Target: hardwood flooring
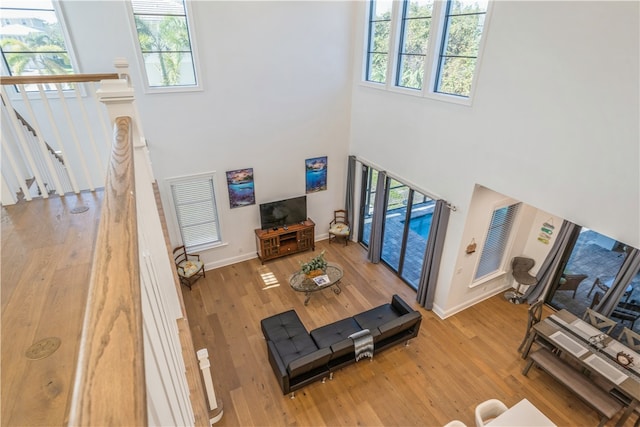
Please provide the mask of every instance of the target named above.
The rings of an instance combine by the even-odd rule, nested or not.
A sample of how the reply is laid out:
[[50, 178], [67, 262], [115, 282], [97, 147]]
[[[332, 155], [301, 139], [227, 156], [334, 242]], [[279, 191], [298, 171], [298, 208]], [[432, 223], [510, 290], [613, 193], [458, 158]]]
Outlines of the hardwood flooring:
[[[294, 400], [282, 395], [269, 363], [259, 323], [262, 318], [294, 307], [309, 330], [389, 301], [396, 292], [416, 308], [415, 293], [384, 266], [367, 263], [365, 251], [358, 244], [340, 245], [317, 242], [316, 253], [325, 248], [327, 260], [341, 264], [346, 269], [339, 296], [328, 290], [315, 293], [305, 308], [304, 296], [288, 287], [287, 277], [314, 253], [309, 252], [262, 264], [256, 259], [209, 271], [191, 290], [182, 289], [195, 349], [208, 347], [216, 392], [224, 407], [224, 416], [216, 426], [285, 425], [405, 425], [436, 426], [458, 418], [470, 426], [475, 425], [473, 412], [477, 402], [496, 397], [511, 406], [526, 397], [558, 425], [597, 425], [597, 414], [544, 373], [533, 369], [526, 378], [520, 372], [525, 363], [516, 352], [526, 324], [526, 306], [509, 305], [499, 295], [444, 320], [421, 308], [424, 318], [419, 336], [406, 347], [398, 346], [376, 355], [374, 361], [363, 361], [340, 370], [332, 381], [313, 384], [297, 392]], [[1, 426], [66, 425], [94, 239], [100, 212], [101, 191], [2, 207], [1, 320]], [[26, 350], [38, 340], [53, 336], [61, 338], [61, 347], [47, 359], [30, 360], [25, 357]], [[87, 212], [75, 215], [70, 211], [81, 204], [90, 208]], [[633, 425], [633, 415], [626, 425]]]
[[[2, 309], [1, 380], [2, 389], [1, 406], [1, 426], [65, 425], [68, 419], [69, 407], [91, 267], [94, 240], [101, 209], [102, 191], [97, 191], [20, 203], [2, 209], [2, 259], [0, 300]], [[28, 359], [24, 354], [32, 344], [49, 337], [61, 338], [61, 345], [51, 356], [37, 360]], [[89, 207], [86, 212], [72, 215], [71, 210], [80, 206]]]
[[[526, 327], [527, 305], [511, 305], [498, 295], [444, 320], [421, 308], [423, 320], [419, 335], [408, 347], [398, 346], [375, 355], [373, 361], [361, 361], [337, 372], [333, 380], [315, 383], [297, 392], [295, 399], [283, 396], [267, 359], [266, 347], [260, 328], [260, 319], [292, 308], [296, 310], [308, 330], [318, 327], [390, 301], [395, 292], [417, 309], [414, 291], [383, 266], [368, 263], [365, 250], [357, 244], [337, 245], [317, 242], [316, 251], [325, 250], [327, 259], [343, 266], [346, 273], [341, 283], [342, 293], [337, 295], [329, 290], [314, 293], [307, 307], [303, 305], [304, 295], [293, 291], [287, 281], [290, 274], [298, 269], [299, 263], [312, 257], [312, 251], [261, 264], [255, 259], [209, 271], [190, 291], [183, 287], [183, 295], [196, 349], [206, 347], [210, 353], [216, 394], [224, 403], [224, 416], [216, 426], [321, 426], [388, 425], [411, 426], [441, 426], [456, 418], [473, 427], [475, 406], [486, 399], [498, 398], [510, 407], [526, 397], [559, 426], [596, 426], [599, 419], [597, 413], [542, 371], [532, 370], [527, 378], [520, 373], [526, 362], [516, 353]], [[633, 415], [626, 424], [631, 426], [636, 419]]]

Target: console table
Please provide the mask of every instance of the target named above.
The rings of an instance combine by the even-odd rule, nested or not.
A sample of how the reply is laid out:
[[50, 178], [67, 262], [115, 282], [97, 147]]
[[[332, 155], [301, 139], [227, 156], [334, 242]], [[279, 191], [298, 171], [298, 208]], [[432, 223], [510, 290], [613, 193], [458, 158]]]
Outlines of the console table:
[[335, 294], [341, 294], [341, 289], [338, 284], [343, 276], [343, 268], [337, 264], [329, 262], [326, 268], [325, 273], [328, 278], [329, 282], [324, 284], [319, 285], [312, 279], [306, 276], [306, 274], [300, 271], [293, 274], [289, 280], [290, 285], [296, 292], [304, 292], [306, 297], [303, 305], [307, 305], [313, 292], [315, 292], [332, 287]]
[[275, 229], [269, 229], [265, 230], [259, 229], [255, 229], [257, 254], [262, 263], [268, 260], [273, 259], [292, 254], [305, 251], [309, 249], [315, 250], [315, 223], [310, 219], [301, 223]]

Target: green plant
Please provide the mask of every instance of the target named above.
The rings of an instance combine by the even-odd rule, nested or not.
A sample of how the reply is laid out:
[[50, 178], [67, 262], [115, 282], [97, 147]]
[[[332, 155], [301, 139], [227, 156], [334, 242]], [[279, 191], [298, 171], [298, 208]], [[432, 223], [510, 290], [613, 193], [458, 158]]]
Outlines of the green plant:
[[324, 256], [325, 251], [323, 249], [319, 255], [313, 258], [305, 263], [301, 263], [301, 270], [304, 274], [308, 274], [314, 270], [324, 270], [327, 265], [326, 259], [325, 261]]

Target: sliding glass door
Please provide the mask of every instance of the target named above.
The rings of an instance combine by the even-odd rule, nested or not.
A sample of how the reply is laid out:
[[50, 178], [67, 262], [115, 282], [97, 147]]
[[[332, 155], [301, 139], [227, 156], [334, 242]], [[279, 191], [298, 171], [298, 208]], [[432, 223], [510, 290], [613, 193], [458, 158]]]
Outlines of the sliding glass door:
[[[435, 201], [404, 184], [392, 178], [387, 178], [387, 195], [384, 205], [384, 214], [382, 234], [382, 245], [381, 260], [386, 264], [413, 288], [417, 289], [425, 253], [427, 239], [429, 234]], [[360, 241], [368, 247], [375, 199], [375, 191], [378, 174], [376, 170], [365, 166], [363, 170], [362, 206], [360, 221]]]
[[[565, 254], [565, 259], [554, 281], [554, 285], [547, 301], [552, 306], [558, 309], [566, 309], [581, 317], [586, 309], [594, 304], [594, 297], [603, 295], [610, 287], [631, 248], [622, 243], [587, 228], [581, 228], [575, 239], [574, 244], [569, 246]], [[640, 274], [637, 274], [629, 283], [625, 284], [626, 288], [622, 295], [621, 302], [640, 309]], [[640, 322], [634, 325], [636, 331], [640, 331]], [[632, 325], [628, 322], [623, 322], [627, 327]]]

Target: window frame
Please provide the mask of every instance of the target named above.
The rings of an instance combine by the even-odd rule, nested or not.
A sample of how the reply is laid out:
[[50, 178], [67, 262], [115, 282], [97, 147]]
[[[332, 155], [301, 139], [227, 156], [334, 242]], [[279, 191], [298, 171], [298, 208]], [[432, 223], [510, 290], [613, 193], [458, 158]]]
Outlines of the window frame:
[[476, 64], [471, 83], [471, 89], [468, 97], [434, 91], [438, 76], [439, 60], [445, 36], [447, 13], [449, 0], [434, 0], [430, 29], [423, 66], [424, 72], [422, 88], [418, 89], [404, 87], [398, 85], [399, 58], [402, 50], [401, 42], [402, 24], [404, 16], [405, 4], [410, 0], [393, 0], [393, 5], [391, 11], [391, 22], [389, 54], [385, 83], [379, 83], [367, 80], [367, 76], [369, 54], [368, 50], [370, 34], [370, 21], [372, 0], [368, 0], [365, 7], [364, 32], [362, 63], [359, 85], [401, 94], [420, 97], [468, 106], [472, 105], [476, 89], [476, 84], [480, 70], [493, 7], [493, 0], [488, 0], [484, 21], [483, 32], [479, 43]]
[[185, 10], [185, 16], [191, 51], [190, 50], [193, 63], [193, 69], [196, 85], [158, 86], [150, 86], [143, 53], [140, 43], [135, 20], [135, 16], [131, 0], [126, 0], [131, 33], [139, 67], [140, 78], [146, 94], [167, 93], [178, 93], [203, 91], [204, 89], [202, 82], [196, 37], [195, 34], [192, 4], [197, 2], [182, 0]]
[[[61, 31], [66, 50], [64, 51], [68, 56], [73, 72], [68, 75], [81, 74], [80, 68], [76, 56], [73, 42], [67, 27], [64, 9], [64, 4], [58, 0], [51, 0], [53, 11], [60, 26]], [[3, 51], [0, 69], [2, 76], [13, 76]], [[7, 92], [12, 99], [20, 99], [20, 93], [16, 86], [12, 86]], [[47, 89], [45, 84], [44, 91], [45, 95], [49, 98], [58, 98], [58, 94], [57, 90], [51, 89]], [[26, 95], [31, 99], [40, 99], [39, 90], [27, 90]], [[63, 94], [65, 98], [74, 96], [74, 90], [71, 88], [63, 88]], [[86, 96], [83, 85], [80, 85], [81, 96]], [[6, 9], [15, 9], [30, 10], [30, 8], [6, 7]], [[34, 9], [37, 10], [44, 10], [42, 9]]]
[[[165, 187], [171, 213], [170, 217], [174, 226], [174, 233], [175, 241], [179, 241], [188, 249], [196, 252], [210, 249], [226, 245], [223, 239], [222, 222], [220, 213], [219, 198], [216, 180], [217, 176], [216, 172], [207, 172], [205, 173], [195, 174], [186, 176], [174, 177], [165, 179]], [[194, 182], [206, 180], [211, 182], [212, 188], [213, 210], [216, 217], [214, 221], [216, 224], [217, 240], [213, 240], [205, 243], [190, 245], [184, 241], [184, 235], [177, 207], [175, 202], [174, 191], [173, 189], [175, 184]]]
[[[510, 254], [513, 243], [516, 236], [522, 210], [522, 203], [512, 200], [508, 200], [495, 205], [490, 213], [486, 227], [485, 235], [483, 240], [481, 249], [477, 258], [472, 277], [472, 281], [469, 287], [472, 288], [506, 274]], [[486, 248], [495, 213], [502, 208], [516, 207], [513, 214], [507, 239], [503, 247], [503, 252], [498, 267], [494, 270], [480, 277], [476, 277], [482, 260], [482, 256]]]

